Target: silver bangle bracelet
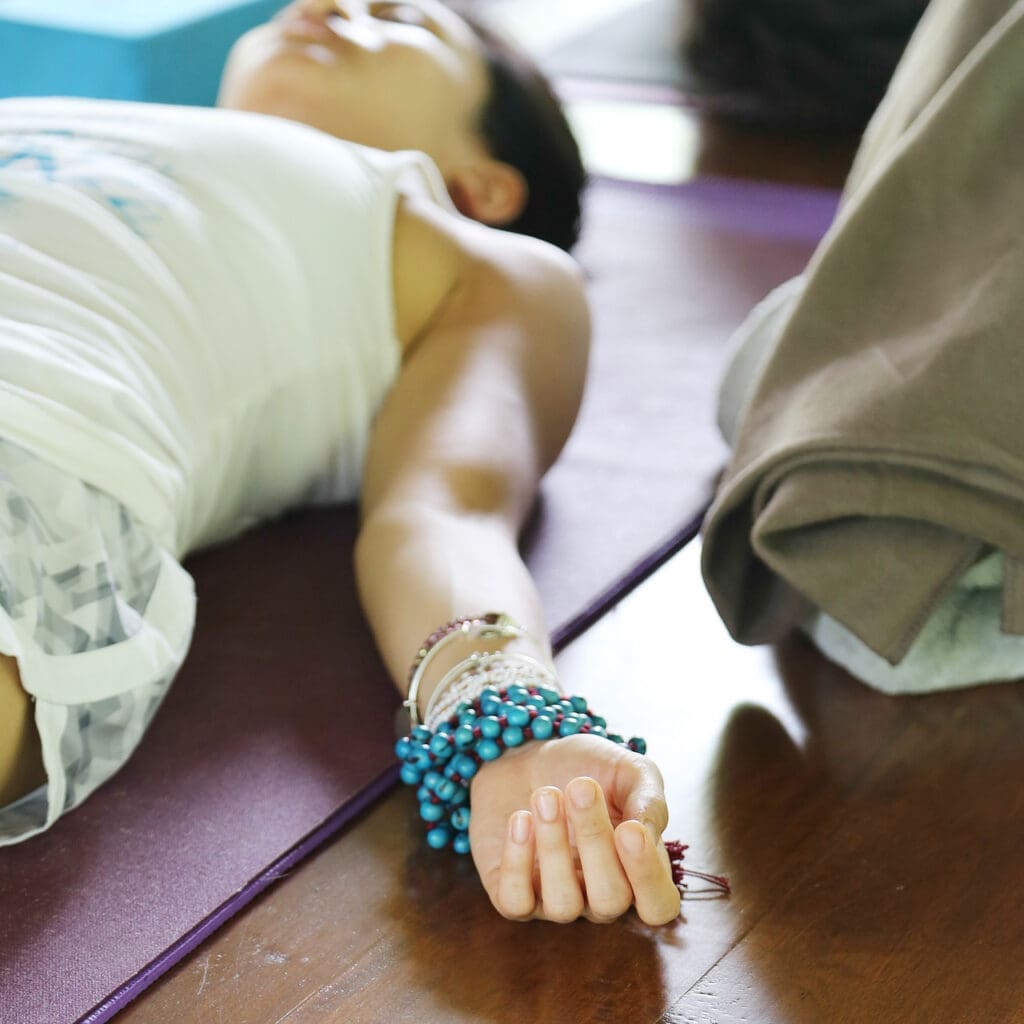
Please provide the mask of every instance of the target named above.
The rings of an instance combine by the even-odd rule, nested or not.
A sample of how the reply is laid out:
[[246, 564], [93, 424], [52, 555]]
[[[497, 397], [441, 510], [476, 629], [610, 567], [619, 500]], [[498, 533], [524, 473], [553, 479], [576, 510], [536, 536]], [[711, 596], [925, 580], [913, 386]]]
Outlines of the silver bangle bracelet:
[[460, 620], [421, 651], [411, 676], [407, 695], [399, 710], [399, 734], [419, 725], [418, 693], [423, 678], [432, 661], [441, 650], [456, 639], [472, 636], [482, 640], [513, 639], [528, 635], [509, 616], [502, 614], [491, 614], [474, 619]]

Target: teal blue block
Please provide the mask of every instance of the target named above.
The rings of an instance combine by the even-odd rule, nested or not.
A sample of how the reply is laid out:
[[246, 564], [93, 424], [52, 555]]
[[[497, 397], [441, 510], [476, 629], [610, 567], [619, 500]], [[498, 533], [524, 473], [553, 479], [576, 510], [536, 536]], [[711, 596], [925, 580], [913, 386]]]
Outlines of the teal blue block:
[[60, 95], [211, 106], [215, 101], [224, 61], [233, 42], [247, 30], [267, 20], [284, 5], [284, 0], [0, 0], [0, 96]]

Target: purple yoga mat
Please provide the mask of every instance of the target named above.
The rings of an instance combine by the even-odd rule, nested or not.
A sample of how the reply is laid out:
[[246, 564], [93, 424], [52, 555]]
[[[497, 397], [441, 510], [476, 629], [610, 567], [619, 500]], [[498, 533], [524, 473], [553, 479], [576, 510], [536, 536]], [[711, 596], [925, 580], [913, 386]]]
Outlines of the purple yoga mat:
[[[391, 721], [396, 702], [357, 607], [349, 564], [355, 519], [351, 509], [299, 513], [189, 560], [199, 591], [199, 623], [190, 657], [142, 745], [118, 776], [44, 835], [0, 854], [0, 1020], [5, 1024], [63, 1024], [105, 1021], [307, 853], [323, 842], [393, 783]], [[730, 331], [769, 288], [800, 270], [835, 211], [834, 192], [705, 179], [676, 189], [597, 181], [589, 194], [587, 231], [578, 253], [590, 280], [596, 327], [591, 385], [576, 434], [547, 479], [523, 545], [562, 646], [692, 535], [724, 452], [713, 428], [714, 389]]]

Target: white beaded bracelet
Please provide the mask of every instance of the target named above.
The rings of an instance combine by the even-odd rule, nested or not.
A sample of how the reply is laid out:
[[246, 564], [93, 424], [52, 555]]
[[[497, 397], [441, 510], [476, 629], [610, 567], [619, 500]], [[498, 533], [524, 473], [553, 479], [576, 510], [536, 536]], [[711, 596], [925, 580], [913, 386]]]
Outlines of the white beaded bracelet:
[[521, 653], [494, 652], [490, 653], [475, 652], [451, 669], [442, 679], [432, 694], [424, 715], [424, 725], [434, 732], [439, 724], [452, 716], [459, 704], [475, 700], [485, 688], [492, 687], [500, 689], [517, 684], [549, 687], [562, 695], [562, 690], [556, 678], [546, 666], [536, 659]]

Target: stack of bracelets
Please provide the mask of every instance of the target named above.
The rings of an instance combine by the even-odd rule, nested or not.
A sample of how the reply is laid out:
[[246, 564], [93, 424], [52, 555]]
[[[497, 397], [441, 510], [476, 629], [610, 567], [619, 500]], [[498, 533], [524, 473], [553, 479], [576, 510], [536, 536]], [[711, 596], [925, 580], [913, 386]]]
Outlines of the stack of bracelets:
[[[520, 653], [474, 651], [444, 675], [432, 694], [421, 725], [416, 701], [423, 676], [439, 650], [459, 637], [474, 637], [484, 641], [507, 640], [528, 636], [524, 630], [503, 614], [490, 613], [454, 620], [432, 633], [420, 648], [410, 671], [408, 698], [403, 702], [411, 728], [396, 744], [402, 782], [416, 787], [421, 816], [427, 824], [427, 843], [437, 850], [451, 845], [458, 854], [469, 853], [469, 786], [481, 765], [530, 740], [548, 740], [582, 733], [602, 737], [640, 754], [646, 753], [646, 742], [637, 736], [629, 739], [607, 731], [606, 720], [593, 713], [581, 696], [563, 696], [552, 673], [537, 660]], [[699, 877], [728, 892], [727, 880], [681, 867], [685, 846], [677, 842], [666, 842], [674, 881], [682, 890], [684, 874]]]

